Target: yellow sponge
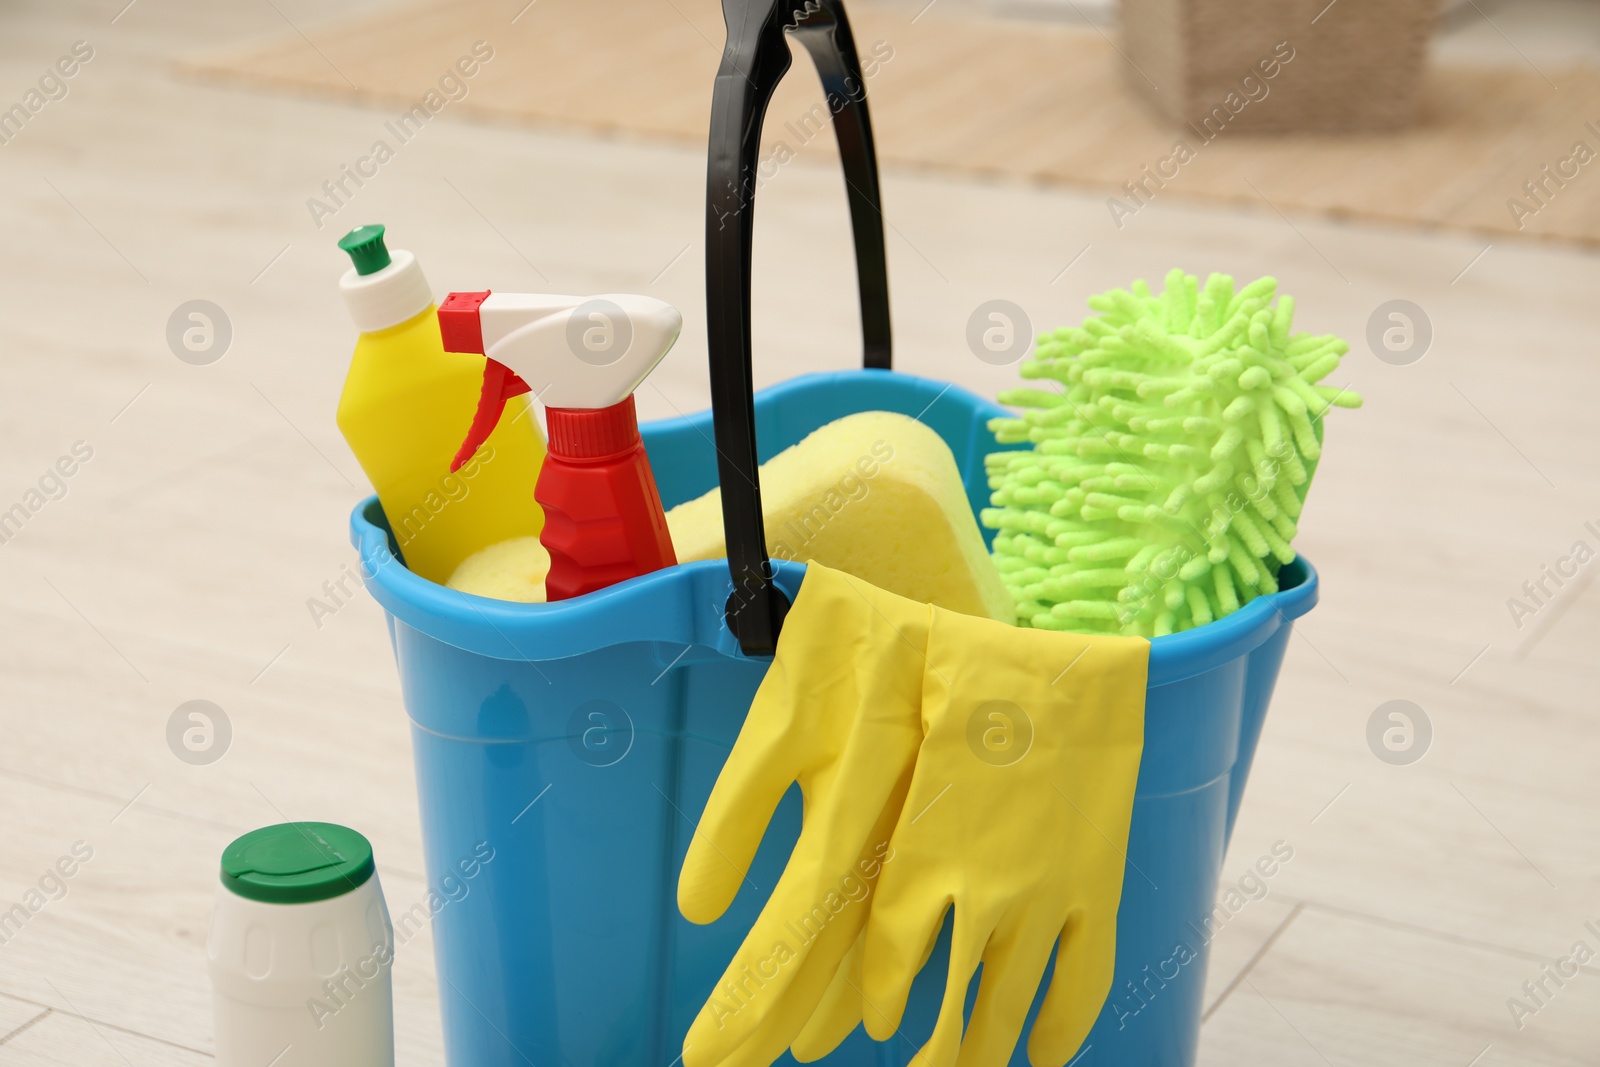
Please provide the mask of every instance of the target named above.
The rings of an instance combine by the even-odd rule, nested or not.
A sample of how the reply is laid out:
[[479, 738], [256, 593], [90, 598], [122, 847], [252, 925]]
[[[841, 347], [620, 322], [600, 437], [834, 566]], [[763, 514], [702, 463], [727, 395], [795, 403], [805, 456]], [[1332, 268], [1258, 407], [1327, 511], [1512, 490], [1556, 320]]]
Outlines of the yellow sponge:
[[[760, 476], [769, 554], [776, 558], [819, 563], [849, 573], [887, 591], [951, 610], [1014, 623], [1014, 603], [987, 551], [951, 451], [936, 432], [911, 417], [889, 412], [864, 412], [833, 421], [761, 465]], [[726, 557], [720, 490], [715, 490], [670, 510], [666, 517], [679, 562]]]
[[486, 547], [473, 554], [459, 564], [446, 583], [451, 588], [485, 597], [518, 602], [541, 603], [546, 601], [545, 580], [550, 564], [549, 557], [537, 535], [511, 538]]
[[[1014, 603], [989, 555], [970, 507], [952, 452], [935, 432], [914, 419], [890, 412], [865, 412], [831, 422], [760, 467], [769, 555], [782, 559], [817, 562], [861, 578], [886, 591], [958, 612], [1014, 623]], [[449, 587], [487, 597], [520, 602], [544, 602], [549, 559], [537, 537], [519, 537], [491, 545], [463, 561], [449, 579]], [[665, 514], [679, 562], [726, 558], [720, 492], [714, 490]]]

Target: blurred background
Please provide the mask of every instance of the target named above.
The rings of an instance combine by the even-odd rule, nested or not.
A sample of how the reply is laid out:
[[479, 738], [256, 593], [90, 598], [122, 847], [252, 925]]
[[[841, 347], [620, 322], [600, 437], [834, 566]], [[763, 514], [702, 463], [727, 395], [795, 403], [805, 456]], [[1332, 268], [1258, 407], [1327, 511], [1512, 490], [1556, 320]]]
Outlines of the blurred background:
[[[1364, 410], [1336, 412], [1297, 546], [1322, 572], [1323, 605], [1297, 627], [1222, 881], [1235, 900], [1213, 950], [1201, 1064], [1488, 1066], [1594, 1064], [1600, 1002], [1595, 966], [1537, 985], [1560, 960], [1600, 951], [1596, 690], [1600, 600], [1590, 588], [1600, 529], [1595, 423], [1600, 220], [1600, 4], [1585, 0], [858, 0], [850, 5], [881, 157], [897, 367], [993, 395], [1017, 378], [965, 340], [979, 305], [1003, 298], [1025, 311], [1024, 334], [1080, 322], [1089, 295], [1182, 269], [1276, 278], [1297, 299], [1299, 328], [1350, 340], [1338, 382], [1366, 396]], [[289, 818], [342, 821], [372, 838], [392, 912], [427, 896], [405, 717], [381, 611], [357, 586], [347, 515], [370, 490], [332, 420], [355, 335], [338, 292], [343, 232], [374, 221], [419, 258], [434, 289], [651, 293], [683, 310], [684, 336], [637, 398], [643, 418], [705, 409], [705, 129], [724, 29], [715, 0], [226, 0], [8, 0], [0, 6], [0, 476], [0, 912], [82, 842], [94, 856], [18, 928], [0, 927], [0, 1064], [205, 1064], [213, 1051], [203, 943], [220, 848], [245, 829]], [[860, 361], [846, 204], [817, 79], [802, 52], [769, 110], [758, 185], [753, 304], [756, 384]], [[442, 1063], [431, 950], [425, 930], [396, 959], [400, 1063]], [[171, 739], [178, 708], [205, 700], [216, 734], [200, 756]], [[1268, 880], [1249, 873], [1281, 844], [1294, 853]], [[1411, 728], [1403, 745], [1380, 741], [1397, 708]]]

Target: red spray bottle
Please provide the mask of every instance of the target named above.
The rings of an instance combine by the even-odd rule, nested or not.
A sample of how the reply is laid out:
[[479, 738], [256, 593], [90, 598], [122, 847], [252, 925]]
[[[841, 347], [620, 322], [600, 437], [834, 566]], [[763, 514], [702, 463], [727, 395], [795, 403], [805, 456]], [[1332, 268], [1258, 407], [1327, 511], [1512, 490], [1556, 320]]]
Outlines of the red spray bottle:
[[639, 434], [632, 393], [672, 346], [681, 331], [681, 315], [669, 304], [643, 296], [618, 294], [595, 297], [493, 293], [452, 293], [439, 307], [438, 318], [445, 351], [487, 356], [477, 413], [451, 469], [464, 464], [495, 428], [508, 399], [529, 391], [546, 406], [549, 451], [533, 491], [546, 516], [540, 539], [552, 559], [545, 590], [550, 601], [574, 597], [676, 563], [656, 483]]

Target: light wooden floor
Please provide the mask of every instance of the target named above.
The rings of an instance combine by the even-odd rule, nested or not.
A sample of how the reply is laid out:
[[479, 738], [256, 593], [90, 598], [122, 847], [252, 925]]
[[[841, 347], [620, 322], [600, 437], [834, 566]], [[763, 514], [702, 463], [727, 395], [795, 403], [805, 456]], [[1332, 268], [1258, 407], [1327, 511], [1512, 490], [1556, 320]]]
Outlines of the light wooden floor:
[[[347, 225], [378, 219], [422, 258], [433, 286], [649, 291], [686, 311], [685, 338], [639, 398], [651, 418], [706, 405], [701, 254], [703, 159], [687, 151], [437, 120], [319, 231], [303, 202], [380, 135], [385, 112], [189, 85], [168, 73], [173, 55], [313, 21], [316, 5], [137, 2], [113, 22], [125, 0], [31, 1], [0, 14], [0, 104], [8, 105], [77, 39], [91, 41], [96, 56], [0, 155], [0, 511], [82, 440], [94, 455], [0, 552], [0, 911], [17, 901], [79, 840], [95, 857], [0, 953], [0, 1064], [202, 1065], [212, 1046], [203, 947], [219, 850], [238, 832], [287, 817], [341, 820], [373, 838], [391, 908], [405, 909], [425, 891], [407, 733], [380, 610], [362, 594], [317, 626], [306, 605], [350, 563], [345, 517], [366, 489], [331, 420], [352, 337], [335, 289], [343, 259], [331, 243]], [[1506, 1001], [1600, 923], [1600, 722], [1600, 601], [1586, 571], [1519, 631], [1505, 603], [1580, 539], [1600, 548], [1600, 474], [1596, 474], [1600, 258], [1564, 251], [1153, 204], [1118, 233], [1094, 196], [892, 173], [885, 177], [899, 365], [992, 394], [1013, 375], [972, 358], [962, 336], [977, 303], [1001, 295], [1024, 305], [1042, 327], [1078, 319], [1087, 294], [1171, 267], [1279, 276], [1310, 330], [1341, 332], [1356, 344], [1343, 375], [1369, 406], [1336, 415], [1299, 546], [1322, 570], [1323, 601], [1294, 639], [1224, 877], [1233, 883], [1280, 839], [1295, 857], [1223, 931], [1213, 972], [1201, 1062], [1209, 1067], [1593, 1065], [1600, 1035], [1600, 971], [1585, 970], [1518, 1030]], [[755, 297], [759, 383], [857, 359], [843, 200], [836, 175], [797, 162], [762, 190]], [[424, 936], [401, 953], [396, 970], [401, 1063], [441, 1063], [431, 950]], [[181, 763], [166, 747], [165, 724], [178, 703], [202, 697], [226, 709], [235, 735], [225, 759], [204, 768]], [[1378, 362], [1361, 341], [1374, 308], [1398, 297], [1424, 307], [1436, 334], [1427, 357], [1408, 367]], [[232, 319], [232, 348], [212, 366], [182, 364], [166, 347], [165, 322], [179, 302], [215, 300]], [[1395, 697], [1417, 702], [1433, 722], [1432, 749], [1406, 768], [1380, 762], [1364, 738], [1373, 709]]]

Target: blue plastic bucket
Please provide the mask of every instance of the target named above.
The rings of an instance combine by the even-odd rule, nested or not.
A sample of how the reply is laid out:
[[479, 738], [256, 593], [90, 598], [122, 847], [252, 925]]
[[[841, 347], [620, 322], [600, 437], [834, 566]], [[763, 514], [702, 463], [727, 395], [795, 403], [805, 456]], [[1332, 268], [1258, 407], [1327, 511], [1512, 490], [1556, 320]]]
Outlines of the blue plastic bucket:
[[[746, 658], [723, 621], [731, 584], [727, 563], [711, 560], [670, 568], [573, 600], [546, 605], [510, 604], [451, 591], [412, 574], [400, 563], [375, 497], [356, 507], [350, 527], [372, 593], [387, 612], [413, 738], [427, 865], [441, 902], [433, 919], [448, 1062], [455, 1067], [667, 1067], [678, 1059], [684, 1035], [775, 884], [799, 831], [798, 789], [782, 803], [739, 898], [718, 923], [695, 927], [676, 913], [676, 880], [692, 831], [770, 659]], [[1110, 998], [1075, 1065], [1186, 1067], [1195, 1061], [1211, 911], [1222, 858], [1291, 627], [1316, 602], [1316, 572], [1299, 558], [1280, 575], [1282, 589], [1215, 623], [1152, 642], [1145, 738], [1118, 922], [1116, 975]], [[869, 370], [807, 376], [764, 391], [756, 399], [759, 452], [763, 460], [831, 420], [859, 411], [884, 410], [918, 416], [950, 444], [975, 508], [987, 500], [983, 456], [996, 448], [985, 424], [1004, 410], [957, 387], [888, 371]], [[642, 432], [668, 507], [709, 490], [717, 478], [710, 413], [645, 425]], [[840, 1067], [899, 1067], [912, 1057], [936, 1020], [947, 964], [942, 942], [914, 987], [901, 1036], [880, 1046], [859, 1030], [825, 1062]], [[776, 583], [793, 598], [804, 576], [804, 566], [779, 562]], [[1027, 1064], [1023, 1041], [1010, 1062]]]

